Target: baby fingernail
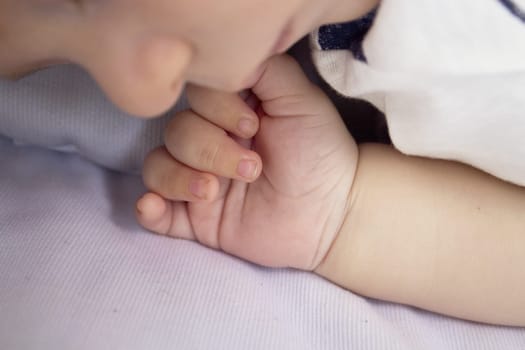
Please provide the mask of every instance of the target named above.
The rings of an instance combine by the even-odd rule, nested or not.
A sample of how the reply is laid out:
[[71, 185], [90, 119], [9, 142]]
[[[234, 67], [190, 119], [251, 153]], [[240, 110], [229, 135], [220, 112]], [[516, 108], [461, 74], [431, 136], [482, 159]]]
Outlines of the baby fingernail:
[[255, 122], [251, 119], [246, 119], [248, 118], [244, 119], [241, 119], [238, 123], [238, 128], [240, 132], [244, 135], [249, 135], [251, 136], [254, 132], [256, 127]]
[[204, 178], [199, 178], [201, 179], [195, 179], [191, 181], [189, 187], [190, 191], [192, 194], [200, 199], [207, 200], [209, 182], [208, 180]]
[[254, 160], [250, 160], [244, 159], [239, 162], [237, 169], [237, 173], [242, 177], [249, 180], [253, 179], [256, 175], [258, 169], [257, 168], [257, 162]]

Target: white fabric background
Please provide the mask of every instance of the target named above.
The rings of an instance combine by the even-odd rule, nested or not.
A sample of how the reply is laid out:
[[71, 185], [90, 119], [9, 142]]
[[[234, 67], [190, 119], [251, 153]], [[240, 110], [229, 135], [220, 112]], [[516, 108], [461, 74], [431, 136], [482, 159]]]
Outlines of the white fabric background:
[[143, 190], [138, 177], [106, 171], [74, 155], [14, 145], [6, 139], [0, 139], [0, 349], [10, 350], [195, 349], [400, 349], [404, 350], [437, 349], [525, 349], [525, 329], [486, 326], [452, 319], [402, 306], [368, 300], [341, 289], [312, 274], [296, 271], [263, 269], [189, 242], [151, 235], [138, 228], [133, 220], [132, 203]]

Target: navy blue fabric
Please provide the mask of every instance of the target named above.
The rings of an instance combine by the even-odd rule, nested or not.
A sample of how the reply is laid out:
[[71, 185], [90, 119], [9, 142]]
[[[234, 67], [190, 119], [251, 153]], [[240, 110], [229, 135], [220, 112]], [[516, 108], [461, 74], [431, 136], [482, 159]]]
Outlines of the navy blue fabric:
[[509, 0], [499, 0], [502, 4], [505, 7], [514, 15], [520, 19], [521, 19], [521, 21], [525, 23], [525, 12], [524, 10], [519, 8], [513, 1]]
[[358, 19], [350, 22], [331, 25], [327, 25], [320, 27], [319, 32], [318, 42], [322, 50], [350, 50], [354, 55], [358, 59], [366, 62], [366, 57], [363, 51], [362, 44], [363, 40], [373, 23], [376, 14], [376, 10], [373, 11]]

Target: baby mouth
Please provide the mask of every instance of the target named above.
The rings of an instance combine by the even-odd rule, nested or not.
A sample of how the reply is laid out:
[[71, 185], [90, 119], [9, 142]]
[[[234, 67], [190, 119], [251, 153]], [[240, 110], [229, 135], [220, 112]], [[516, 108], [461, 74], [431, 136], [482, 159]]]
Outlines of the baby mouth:
[[281, 31], [279, 36], [274, 45], [271, 51], [271, 55], [280, 54], [286, 52], [289, 47], [294, 43], [294, 38], [293, 21], [289, 20], [285, 25]]

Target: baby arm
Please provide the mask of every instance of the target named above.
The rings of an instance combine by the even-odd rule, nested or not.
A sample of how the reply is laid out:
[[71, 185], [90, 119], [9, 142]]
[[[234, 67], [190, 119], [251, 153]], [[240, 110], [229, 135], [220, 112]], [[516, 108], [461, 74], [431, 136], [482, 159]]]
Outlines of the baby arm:
[[525, 257], [525, 189], [499, 180], [475, 169], [458, 163], [404, 156], [390, 147], [369, 144], [360, 147], [358, 168], [354, 182], [346, 220], [324, 261], [317, 267], [316, 272], [335, 283], [362, 295], [411, 305], [461, 318], [489, 323], [525, 326]]
[[[242, 115], [231, 111], [232, 106], [246, 107], [238, 97], [214, 92], [202, 92], [192, 102], [193, 111], [188, 111], [183, 118], [193, 122], [174, 121], [172, 131], [167, 133], [166, 147], [154, 152], [145, 164], [145, 182], [155, 193], [148, 194], [138, 202], [138, 218], [146, 228], [171, 236], [197, 240], [206, 245], [266, 266], [287, 266], [314, 271], [329, 280], [362, 295], [403, 303], [467, 319], [502, 324], [525, 325], [525, 271], [525, 257], [521, 248], [525, 242], [523, 231], [525, 200], [524, 190], [457, 163], [404, 156], [389, 147], [377, 145], [365, 145], [358, 149], [329, 100], [315, 87], [309, 83], [295, 63], [287, 57], [277, 57], [269, 62], [267, 69], [252, 91], [261, 100], [259, 131], [252, 140], [236, 143], [216, 125], [221, 125], [219, 115]], [[236, 174], [238, 160], [244, 157], [255, 159], [258, 166], [250, 183]], [[204, 200], [187, 195], [193, 176], [204, 176], [210, 179]], [[221, 104], [216, 103], [217, 95], [232, 103]], [[194, 154], [213, 154], [200, 159]], [[228, 121], [227, 129], [238, 122]], [[231, 159], [218, 162], [209, 159]], [[230, 112], [221, 111], [227, 105]], [[179, 141], [171, 139], [176, 134]], [[192, 138], [183, 135], [198, 135]]]

